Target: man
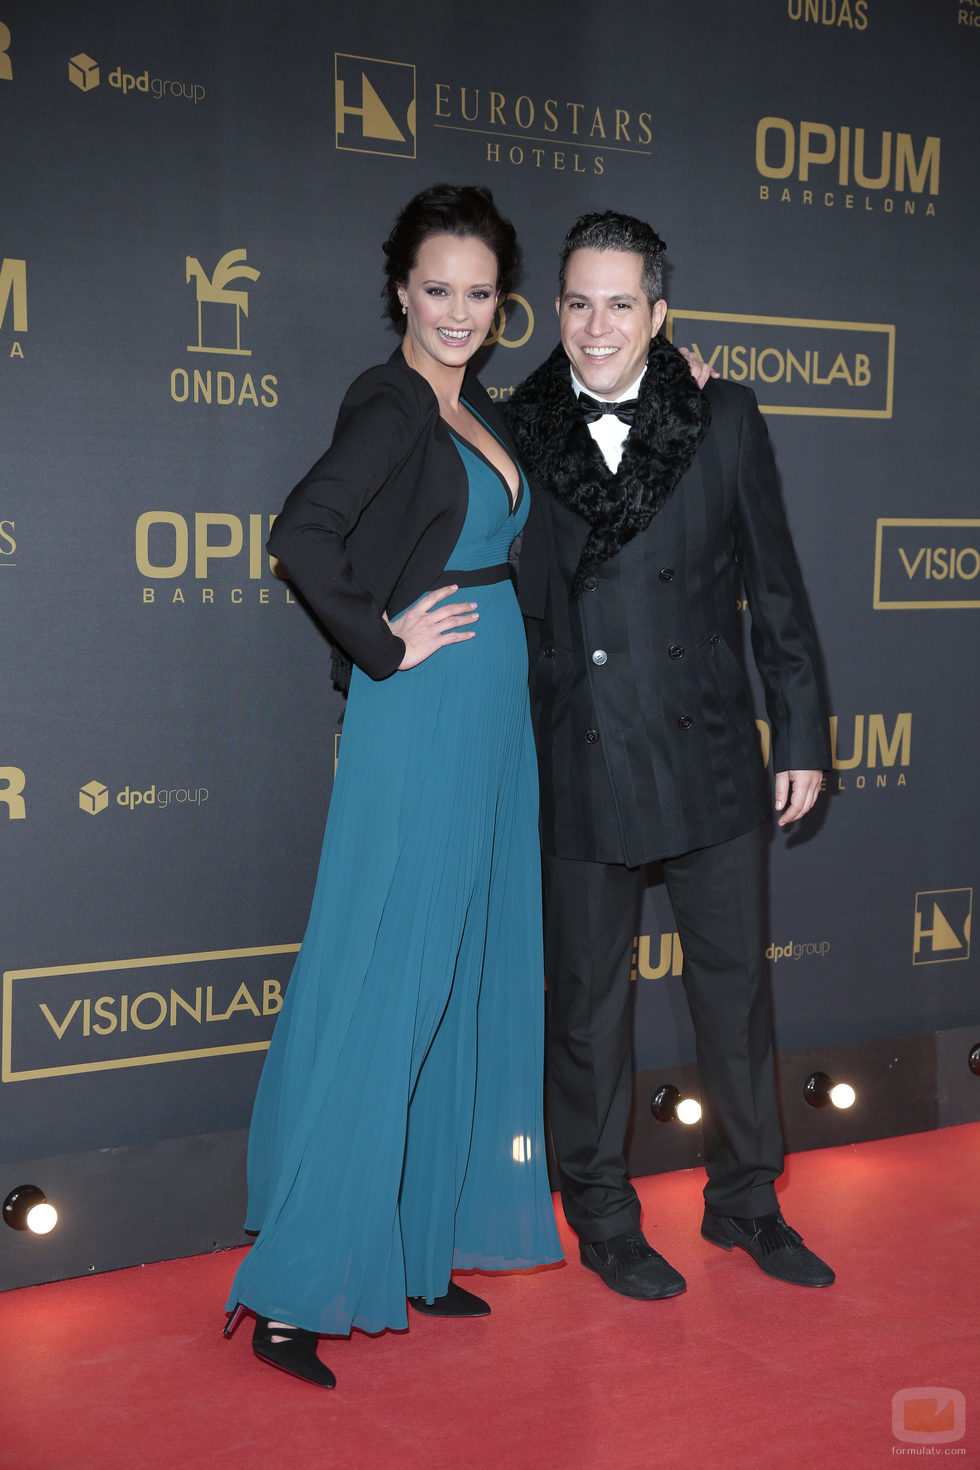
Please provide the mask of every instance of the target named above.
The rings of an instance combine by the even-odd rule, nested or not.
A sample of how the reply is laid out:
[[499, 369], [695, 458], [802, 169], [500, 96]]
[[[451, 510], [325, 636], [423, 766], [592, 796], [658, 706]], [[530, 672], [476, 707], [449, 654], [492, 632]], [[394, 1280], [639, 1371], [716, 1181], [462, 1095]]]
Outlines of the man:
[[650, 1247], [641, 1232], [639, 1202], [625, 1174], [624, 1143], [631, 1094], [630, 963], [648, 861], [661, 860], [685, 955], [683, 977], [696, 1033], [707, 1169], [702, 1235], [727, 1250], [738, 1244], [770, 1275], [795, 1284], [829, 1285], [835, 1275], [782, 1219], [773, 1186], [784, 1162], [774, 1079], [771, 1004], [764, 954], [767, 943], [765, 864], [770, 798], [742, 653], [737, 601], [740, 578], [751, 609], [753, 647], [771, 723], [776, 807], [784, 827], [812, 808], [829, 758], [816, 638], [781, 505], [765, 426], [750, 389], [710, 380], [702, 393], [680, 354], [658, 334], [667, 310], [662, 287], [663, 243], [648, 224], [611, 212], [583, 216], [562, 247], [557, 304], [562, 345], [516, 390], [507, 415], [538, 496], [521, 547], [520, 584], [529, 640], [531, 689], [541, 776], [546, 961], [550, 1009], [550, 1112], [566, 1217], [579, 1236], [581, 1260], [616, 1292], [655, 1299], [684, 1291], [684, 1278]]

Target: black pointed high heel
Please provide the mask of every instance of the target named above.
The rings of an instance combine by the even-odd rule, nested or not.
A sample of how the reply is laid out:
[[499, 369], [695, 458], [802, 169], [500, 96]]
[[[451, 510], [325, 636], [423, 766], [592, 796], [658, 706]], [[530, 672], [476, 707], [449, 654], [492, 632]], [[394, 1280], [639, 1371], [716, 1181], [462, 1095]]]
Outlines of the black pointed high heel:
[[[260, 1359], [281, 1370], [315, 1385], [330, 1389], [336, 1386], [335, 1374], [318, 1358], [316, 1351], [317, 1335], [307, 1330], [290, 1326], [277, 1326], [271, 1329], [269, 1319], [256, 1315], [252, 1342], [253, 1350]], [[247, 1309], [239, 1303], [223, 1328], [223, 1335], [230, 1338]], [[273, 1342], [273, 1337], [283, 1339]]]
[[430, 1305], [424, 1297], [409, 1297], [408, 1301], [414, 1310], [420, 1313], [445, 1318], [469, 1318], [490, 1315], [491, 1308], [487, 1302], [450, 1280], [446, 1294], [435, 1299]]

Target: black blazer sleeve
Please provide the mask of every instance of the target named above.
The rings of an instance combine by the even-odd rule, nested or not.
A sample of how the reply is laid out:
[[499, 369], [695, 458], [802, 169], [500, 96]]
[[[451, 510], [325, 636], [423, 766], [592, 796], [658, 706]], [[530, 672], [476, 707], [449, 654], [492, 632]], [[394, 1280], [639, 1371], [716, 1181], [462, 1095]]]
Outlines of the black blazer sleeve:
[[330, 447], [289, 496], [269, 535], [268, 547], [335, 642], [373, 679], [385, 678], [397, 669], [405, 653], [404, 641], [391, 632], [382, 615], [384, 610], [355, 574], [347, 543], [363, 512], [405, 462], [426, 427], [427, 418], [413, 375], [382, 368], [370, 371], [354, 382], [344, 398]]
[[830, 765], [828, 723], [819, 646], [781, 500], [771, 447], [765, 424], [751, 391], [743, 388], [739, 441], [735, 522], [736, 549], [750, 611], [753, 652], [763, 685], [772, 734], [772, 770], [825, 769]]

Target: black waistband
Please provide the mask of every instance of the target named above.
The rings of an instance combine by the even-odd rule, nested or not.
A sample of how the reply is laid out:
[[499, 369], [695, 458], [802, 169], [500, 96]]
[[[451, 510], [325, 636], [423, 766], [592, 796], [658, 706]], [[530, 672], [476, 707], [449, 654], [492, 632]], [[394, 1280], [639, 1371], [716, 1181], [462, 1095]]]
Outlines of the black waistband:
[[454, 584], [462, 588], [494, 584], [513, 578], [513, 572], [509, 562], [493, 566], [469, 570], [457, 570], [446, 568], [432, 587]]

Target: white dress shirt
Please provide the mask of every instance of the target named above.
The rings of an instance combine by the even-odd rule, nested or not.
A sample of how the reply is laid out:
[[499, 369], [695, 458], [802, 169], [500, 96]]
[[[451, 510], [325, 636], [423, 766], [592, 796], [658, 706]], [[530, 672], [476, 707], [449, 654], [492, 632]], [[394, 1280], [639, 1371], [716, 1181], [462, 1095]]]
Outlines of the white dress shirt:
[[[588, 431], [600, 450], [611, 473], [615, 473], [619, 466], [630, 426], [610, 413], [587, 425]], [[614, 400], [601, 400], [605, 402], [624, 402], [636, 397], [647, 368], [642, 372], [632, 385]], [[577, 378], [570, 368], [572, 385], [576, 398], [583, 392], [595, 397]]]

